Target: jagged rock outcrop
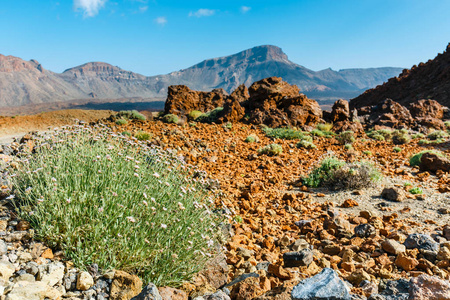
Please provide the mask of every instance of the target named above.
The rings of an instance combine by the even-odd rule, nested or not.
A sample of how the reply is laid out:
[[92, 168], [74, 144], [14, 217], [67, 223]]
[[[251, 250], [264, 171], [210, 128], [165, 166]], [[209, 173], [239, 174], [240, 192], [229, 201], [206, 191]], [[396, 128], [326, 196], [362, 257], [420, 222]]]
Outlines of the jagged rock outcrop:
[[185, 115], [194, 110], [205, 112], [209, 111], [217, 107], [224, 107], [217, 120], [218, 123], [231, 122], [239, 121], [248, 113], [250, 123], [257, 124], [264, 124], [272, 127], [295, 126], [312, 126], [318, 123], [322, 117], [322, 111], [316, 101], [309, 99], [304, 95], [299, 93], [299, 89], [297, 86], [288, 84], [278, 77], [271, 77], [255, 82], [248, 90], [243, 84], [239, 87], [229, 96], [222, 90], [215, 90], [211, 92], [203, 92], [193, 91], [185, 86], [170, 86], [168, 96], [165, 105], [165, 114], [175, 114], [181, 116]]
[[235, 122], [241, 120], [245, 116], [245, 112], [244, 103], [249, 98], [249, 94], [248, 89], [245, 85], [240, 85], [227, 99], [224, 104], [223, 109], [219, 118], [218, 117], [217, 123], [222, 124], [220, 123]]
[[362, 117], [363, 123], [370, 127], [376, 126], [396, 128], [406, 127], [410, 127], [413, 123], [413, 119], [408, 109], [396, 102], [391, 99], [385, 99], [377, 105], [362, 108], [358, 110], [358, 115]]
[[217, 89], [210, 92], [196, 91], [191, 90], [190, 88], [184, 85], [178, 85], [174, 86], [169, 86], [167, 99], [166, 101], [164, 110], [165, 114], [173, 114], [181, 116], [188, 114], [192, 111], [197, 110], [197, 111], [206, 112], [218, 107], [222, 107], [225, 99], [228, 96], [223, 89]]
[[433, 60], [413, 66], [410, 70], [405, 69], [398, 77], [394, 77], [390, 79], [384, 84], [372, 89], [368, 90], [359, 96], [350, 101], [351, 108], [377, 105], [382, 99], [390, 98], [405, 106], [412, 102], [422, 99], [434, 99], [442, 105], [446, 106], [450, 106], [450, 43], [444, 53], [438, 54]]
[[249, 89], [250, 98], [247, 105], [249, 113], [249, 122], [255, 124], [265, 124], [271, 127], [296, 126], [309, 126], [317, 124], [322, 119], [322, 111], [316, 101], [308, 98], [304, 94], [299, 94], [300, 90], [296, 85], [291, 85], [285, 82], [279, 77], [271, 77], [259, 81], [252, 84]]
[[334, 123], [342, 121], [346, 121], [350, 119], [350, 112], [349, 105], [348, 101], [342, 99], [338, 99], [333, 105], [330, 117], [330, 121]]

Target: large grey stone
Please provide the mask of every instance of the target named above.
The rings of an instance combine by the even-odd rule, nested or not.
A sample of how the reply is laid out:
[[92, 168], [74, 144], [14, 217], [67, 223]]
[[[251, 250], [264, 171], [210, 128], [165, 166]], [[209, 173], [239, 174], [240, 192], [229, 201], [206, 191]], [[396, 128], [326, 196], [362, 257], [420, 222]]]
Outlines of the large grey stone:
[[132, 300], [162, 300], [162, 298], [157, 288], [153, 283], [150, 283], [146, 286], [145, 286], [139, 294], [131, 299]]
[[304, 249], [298, 252], [288, 252], [283, 254], [284, 266], [287, 267], [292, 267], [307, 266], [311, 264], [313, 260], [313, 252], [308, 249]]
[[348, 288], [343, 281], [339, 278], [337, 274], [333, 269], [329, 268], [324, 268], [321, 272], [313, 277], [308, 278], [300, 282], [292, 291], [292, 299], [297, 300], [349, 300], [351, 299]]
[[415, 234], [410, 234], [405, 241], [404, 244], [407, 249], [412, 249], [416, 248], [420, 250], [426, 250], [436, 252], [438, 252], [439, 248], [439, 244], [432, 239], [429, 235], [423, 234], [413, 233]]

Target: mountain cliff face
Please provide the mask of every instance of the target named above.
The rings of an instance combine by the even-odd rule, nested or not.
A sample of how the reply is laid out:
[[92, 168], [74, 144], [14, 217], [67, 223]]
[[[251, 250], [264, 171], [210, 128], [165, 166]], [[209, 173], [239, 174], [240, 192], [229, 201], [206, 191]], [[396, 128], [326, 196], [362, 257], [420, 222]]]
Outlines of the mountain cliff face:
[[259, 46], [228, 56], [206, 60], [189, 68], [163, 75], [148, 77], [101, 62], [93, 62], [69, 69], [60, 74], [46, 70], [36, 61], [32, 60], [28, 62], [12, 56], [7, 57], [0, 55], [0, 106], [16, 106], [34, 103], [41, 103], [92, 98], [109, 99], [139, 97], [143, 98], [166, 97], [168, 85], [184, 84], [195, 90], [209, 91], [216, 88], [222, 88], [228, 92], [235, 90], [241, 83], [250, 86], [253, 82], [276, 75], [289, 83], [298, 85], [305, 94], [312, 95], [317, 99], [325, 98], [348, 98], [359, 94], [366, 89], [370, 88], [382, 83], [388, 78], [396, 75], [402, 70], [398, 68], [353, 69], [336, 71], [329, 69], [316, 72], [294, 63], [289, 60], [287, 56], [278, 46]]
[[368, 90], [359, 96], [351, 100], [350, 105], [357, 108], [365, 106], [375, 105], [387, 98], [394, 100], [405, 106], [410, 103], [422, 99], [433, 99], [437, 101], [442, 105], [446, 106], [450, 106], [450, 43], [445, 52], [436, 56], [433, 60], [414, 66], [408, 70], [405, 69], [398, 77], [391, 78], [384, 84], [372, 89]]

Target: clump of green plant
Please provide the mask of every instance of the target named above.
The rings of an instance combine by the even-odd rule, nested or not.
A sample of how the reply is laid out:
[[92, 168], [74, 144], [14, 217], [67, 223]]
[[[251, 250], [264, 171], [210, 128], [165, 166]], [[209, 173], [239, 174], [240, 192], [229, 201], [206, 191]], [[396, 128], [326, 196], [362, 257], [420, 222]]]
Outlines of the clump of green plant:
[[450, 121], [445, 121], [444, 124], [447, 129], [450, 129]]
[[445, 140], [443, 139], [430, 140], [422, 139], [423, 140], [419, 140], [418, 144], [421, 145], [426, 145], [439, 144], [445, 142]]
[[126, 118], [124, 119], [134, 120], [132, 119], [144, 121], [146, 120], [146, 117], [142, 114], [140, 113], [136, 110], [129, 110], [127, 111], [123, 110], [125, 111], [121, 111], [116, 115], [119, 117]]
[[412, 188], [408, 191], [412, 194], [423, 194], [423, 190], [419, 187], [414, 187], [415, 188]]
[[308, 135], [307, 134], [299, 130], [294, 129], [290, 128], [271, 128], [263, 125], [262, 129], [266, 136], [275, 139], [285, 139], [289, 140], [298, 139], [304, 139], [304, 137]]
[[413, 185], [409, 182], [405, 182], [404, 185], [404, 187], [412, 186]]
[[231, 130], [233, 125], [232, 124], [231, 122], [228, 122], [222, 126], [226, 129], [227, 129]]
[[270, 144], [268, 145], [263, 147], [257, 150], [259, 151], [256, 151], [260, 154], [265, 154], [270, 156], [274, 156], [278, 155], [282, 153], [282, 146], [278, 144]]
[[299, 148], [312, 149], [316, 149], [317, 147], [313, 142], [305, 140], [301, 140], [301, 141], [297, 143], [297, 147]]
[[307, 186], [312, 187], [318, 187], [329, 181], [335, 171], [344, 165], [346, 163], [334, 157], [328, 157], [323, 160], [318, 167], [317, 167], [310, 173], [308, 177], [302, 178], [302, 182]]
[[327, 123], [319, 123], [321, 124], [317, 124], [316, 128], [321, 131], [326, 132], [331, 132], [331, 130], [333, 126], [333, 124]]
[[435, 154], [439, 156], [445, 156], [445, 154], [439, 151], [435, 150], [424, 150], [412, 156], [409, 161], [411, 167], [412, 166], [416, 166], [420, 165], [421, 159], [423, 154], [426, 153], [431, 153]]
[[411, 136], [412, 139], [423, 138], [424, 136], [424, 134], [422, 133], [416, 133]]
[[444, 131], [440, 130], [437, 130], [432, 132], [427, 135], [427, 138], [431, 140], [442, 140], [448, 137], [448, 133]]
[[257, 135], [253, 134], [252, 134], [248, 136], [247, 136], [245, 140], [245, 142], [250, 143], [259, 142], [259, 137]]
[[373, 155], [372, 154], [372, 152], [367, 150], [362, 152], [364, 153], [362, 154], [369, 156]]
[[223, 111], [223, 107], [218, 107], [208, 112], [201, 114], [198, 118], [197, 116], [196, 121], [200, 122], [209, 123], [216, 122], [219, 117], [221, 112]]
[[79, 127], [57, 132], [43, 140], [36, 141], [35, 153], [21, 162], [13, 181], [17, 200], [15, 204], [21, 218], [27, 220], [36, 231], [36, 238], [45, 242], [51, 247], [62, 249], [66, 257], [72, 260], [77, 267], [83, 269], [94, 262], [104, 269], [118, 269], [139, 275], [144, 281], [163, 286], [167, 285], [178, 286], [202, 269], [209, 255], [214, 253], [213, 247], [219, 219], [210, 209], [211, 194], [205, 185], [191, 177], [193, 170], [169, 152], [116, 136], [109, 130], [102, 127]]
[[117, 119], [115, 122], [116, 124], [122, 126], [122, 125], [126, 125], [128, 122], [128, 121], [122, 118], [121, 119]]
[[393, 143], [398, 145], [399, 144], [405, 144], [409, 142], [410, 141], [410, 137], [408, 131], [409, 130], [403, 129], [399, 130], [395, 130], [392, 134], [391, 138]]
[[122, 135], [126, 136], [131, 137], [131, 133], [127, 131], [123, 131], [122, 134]]
[[195, 122], [189, 122], [189, 126], [192, 127], [196, 127], [197, 125], [197, 123]]
[[381, 179], [381, 173], [370, 163], [365, 161], [352, 163], [346, 163], [333, 157], [330, 157], [323, 160], [318, 167], [317, 167], [310, 173], [308, 177], [303, 178], [303, 183], [308, 186], [313, 187], [326, 186], [330, 186], [336, 189], [357, 189], [371, 186]]
[[346, 150], [352, 150], [353, 148], [351, 144], [345, 144], [344, 147]]
[[402, 151], [402, 148], [398, 147], [394, 147], [393, 150], [393, 151], [398, 153]]
[[191, 120], [195, 120], [203, 114], [202, 112], [197, 110], [195, 110], [191, 111], [188, 115], [188, 119]]
[[151, 138], [151, 134], [147, 132], [143, 131], [138, 131], [134, 136], [137, 140], [142, 141], [146, 141], [150, 139]]
[[387, 141], [392, 139], [392, 134], [394, 133], [390, 130], [386, 129], [381, 129], [379, 130], [372, 130], [366, 133], [368, 137], [369, 137], [375, 140], [382, 141]]
[[344, 131], [340, 133], [339, 133], [336, 138], [342, 145], [348, 144], [352, 144], [356, 140], [353, 131]]
[[167, 114], [163, 116], [162, 119], [165, 123], [173, 123], [175, 124], [179, 122], [179, 119], [177, 115], [171, 114]]

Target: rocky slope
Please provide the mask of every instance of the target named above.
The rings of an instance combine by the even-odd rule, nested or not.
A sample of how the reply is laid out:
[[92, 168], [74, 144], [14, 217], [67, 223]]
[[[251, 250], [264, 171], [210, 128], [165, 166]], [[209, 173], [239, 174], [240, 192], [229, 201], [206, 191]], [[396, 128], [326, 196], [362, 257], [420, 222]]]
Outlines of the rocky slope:
[[243, 83], [248, 86], [253, 82], [267, 77], [276, 76], [281, 77], [289, 83], [298, 85], [301, 90], [312, 95], [317, 99], [329, 98], [334, 99], [342, 97], [347, 98], [357, 95], [366, 89], [370, 88], [399, 73], [401, 69], [397, 68], [351, 69], [336, 71], [329, 69], [316, 72], [294, 63], [290, 61], [285, 53], [279, 48], [275, 46], [259, 46], [228, 56], [206, 60], [189, 68], [168, 74], [148, 77], [101, 62], [93, 62], [69, 69], [60, 74], [45, 70], [36, 60], [26, 61], [16, 57], [0, 55], [0, 107], [4, 107], [92, 98], [105, 99], [128, 98], [134, 97], [149, 98], [165, 96], [169, 85], [186, 85], [194, 89], [207, 91], [221, 87], [229, 93]]
[[397, 77], [392, 78], [384, 84], [373, 89], [368, 90], [361, 95], [351, 100], [350, 107], [359, 107], [375, 105], [384, 99], [389, 98], [403, 105], [406, 105], [417, 100], [424, 99], [433, 99], [446, 106], [450, 106], [450, 43], [445, 52], [436, 56], [433, 60], [414, 66], [410, 70], [405, 70]]

